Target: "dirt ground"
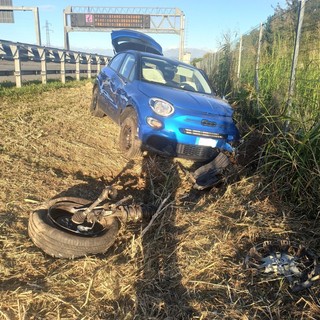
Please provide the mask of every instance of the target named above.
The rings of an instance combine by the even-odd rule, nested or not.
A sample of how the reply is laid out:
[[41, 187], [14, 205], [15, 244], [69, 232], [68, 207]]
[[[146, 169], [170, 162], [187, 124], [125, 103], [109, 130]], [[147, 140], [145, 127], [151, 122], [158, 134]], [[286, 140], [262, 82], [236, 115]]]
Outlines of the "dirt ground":
[[[266, 187], [262, 177], [253, 173], [251, 168], [236, 164], [227, 172], [227, 176], [219, 186], [207, 191], [194, 191], [180, 164], [190, 170], [193, 162], [148, 156], [132, 161], [125, 160], [117, 146], [119, 128], [107, 118], [99, 119], [89, 115], [92, 83], [82, 82], [73, 87], [47, 91], [37, 94], [0, 96], [0, 167], [0, 319], [218, 319], [320, 319], [319, 282], [308, 289], [294, 293], [282, 276], [263, 275], [255, 270], [243, 268], [244, 259], [252, 246], [266, 239], [288, 239], [304, 245], [320, 254], [320, 231], [318, 221], [311, 221], [302, 216], [296, 217], [293, 208], [278, 201], [276, 191]], [[35, 246], [28, 236], [27, 228], [29, 214], [49, 199], [60, 196], [75, 196], [94, 200], [109, 183], [117, 187], [120, 198], [132, 194], [136, 203], [147, 203], [159, 206], [167, 197], [169, 206], [154, 222], [142, 238], [141, 233], [148, 223], [130, 223], [122, 225], [115, 244], [104, 254], [71, 260], [52, 258]]]

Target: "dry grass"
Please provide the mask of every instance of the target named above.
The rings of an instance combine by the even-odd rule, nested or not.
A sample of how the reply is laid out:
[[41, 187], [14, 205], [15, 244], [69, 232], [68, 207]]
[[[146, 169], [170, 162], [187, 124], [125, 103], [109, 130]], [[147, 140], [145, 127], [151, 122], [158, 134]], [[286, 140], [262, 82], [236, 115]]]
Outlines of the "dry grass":
[[[292, 208], [283, 206], [270, 191], [263, 189], [263, 182], [259, 176], [249, 176], [243, 169], [237, 180], [229, 179], [219, 189], [215, 188], [209, 192], [195, 192], [176, 162], [147, 156], [139, 161], [129, 162], [121, 156], [117, 148], [118, 127], [107, 119], [97, 119], [90, 116], [88, 111], [92, 83], [84, 82], [73, 88], [64, 88], [27, 97], [1, 96], [0, 161], [1, 165], [0, 188], [0, 241], [1, 245], [0, 276], [0, 319], [320, 319], [319, 298], [320, 290], [317, 286], [299, 293], [292, 293], [285, 280], [260, 277], [242, 268], [244, 257], [253, 243], [268, 238], [286, 238], [304, 243], [319, 253], [320, 229], [317, 222], [295, 217]], [[131, 224], [123, 225], [116, 243], [105, 255], [87, 257], [75, 260], [60, 260], [49, 257], [33, 245], [27, 234], [28, 215], [42, 202], [59, 195], [70, 195], [94, 199], [108, 182], [117, 184], [120, 197], [133, 193], [136, 202], [151, 202], [158, 205], [166, 198], [171, 205], [156, 219], [149, 230], [141, 238], [141, 231], [147, 224]], [[184, 162], [187, 167], [192, 164]]]

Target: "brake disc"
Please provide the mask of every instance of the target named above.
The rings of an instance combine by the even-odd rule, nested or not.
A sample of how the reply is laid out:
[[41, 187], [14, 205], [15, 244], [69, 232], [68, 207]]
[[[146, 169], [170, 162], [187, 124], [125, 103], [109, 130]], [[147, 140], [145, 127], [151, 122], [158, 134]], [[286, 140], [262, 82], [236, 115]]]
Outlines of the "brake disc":
[[311, 287], [315, 282], [319, 280], [320, 274], [320, 267], [317, 256], [311, 251], [305, 247], [286, 240], [274, 240], [270, 241], [264, 241], [252, 247], [249, 251], [244, 262], [246, 268], [251, 269], [253, 268], [265, 275], [274, 276], [283, 276], [288, 281], [290, 286], [293, 291], [299, 291]]
[[85, 236], [90, 236], [88, 237], [96, 236], [102, 232], [107, 228], [101, 224], [97, 222], [91, 223], [85, 221], [81, 224], [76, 224], [72, 221], [72, 217], [74, 213], [72, 209], [77, 206], [80, 207], [84, 204], [79, 204], [72, 202], [58, 202], [58, 203], [48, 208], [48, 218], [58, 227], [70, 232]]

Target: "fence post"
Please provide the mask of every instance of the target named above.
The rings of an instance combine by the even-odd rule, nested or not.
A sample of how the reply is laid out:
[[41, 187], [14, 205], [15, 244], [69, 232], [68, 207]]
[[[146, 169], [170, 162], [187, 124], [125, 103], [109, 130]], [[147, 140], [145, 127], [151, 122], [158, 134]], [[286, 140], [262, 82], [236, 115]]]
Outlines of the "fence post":
[[76, 80], [79, 81], [80, 79], [80, 54], [78, 53], [75, 54], [76, 66]]
[[65, 52], [63, 51], [58, 51], [60, 62], [60, 69], [61, 81], [62, 83], [66, 83], [66, 75], [65, 58]]
[[98, 75], [101, 70], [101, 60], [100, 56], [97, 56], [97, 60], [96, 58], [97, 64], [97, 73]]
[[259, 71], [260, 59], [261, 49], [262, 39], [263, 29], [263, 25], [261, 22], [260, 26], [259, 35], [258, 45], [256, 62], [255, 69], [255, 77], [254, 81], [255, 85], [255, 89], [257, 94], [257, 103], [258, 111], [260, 111], [259, 94], [260, 89], [259, 82]]
[[42, 84], [46, 84], [47, 82], [47, 74], [46, 57], [46, 49], [44, 48], [38, 48], [39, 56], [40, 56], [41, 66], [41, 76]]
[[86, 54], [87, 64], [87, 75], [88, 79], [91, 79], [92, 77], [91, 62], [91, 56], [89, 53], [87, 56]]
[[210, 75], [211, 77], [214, 72], [214, 53], [210, 53]]
[[220, 50], [221, 50], [220, 48], [217, 52], [217, 73], [219, 73], [220, 69]]
[[237, 73], [237, 77], [238, 87], [240, 83], [240, 76], [241, 66], [242, 50], [242, 35], [240, 36], [239, 49], [238, 60]]
[[305, 0], [299, 0], [298, 23], [297, 21], [296, 35], [295, 40], [294, 51], [292, 61], [291, 72], [289, 88], [287, 104], [286, 111], [286, 117], [288, 118], [285, 123], [284, 131], [287, 132], [289, 128], [291, 112], [292, 112], [292, 98], [294, 94], [296, 69], [299, 53], [300, 42], [302, 25], [303, 23], [305, 7]]
[[14, 72], [16, 83], [16, 87], [20, 88], [22, 85], [21, 69], [20, 52], [20, 47], [17, 45], [10, 45], [10, 46], [14, 61]]

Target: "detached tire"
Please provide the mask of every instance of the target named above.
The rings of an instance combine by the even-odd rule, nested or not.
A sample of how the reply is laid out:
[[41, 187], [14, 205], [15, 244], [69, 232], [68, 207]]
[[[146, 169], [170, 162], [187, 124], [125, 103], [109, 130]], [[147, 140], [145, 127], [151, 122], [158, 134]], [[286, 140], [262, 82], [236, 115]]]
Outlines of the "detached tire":
[[[66, 231], [54, 224], [48, 216], [48, 210], [43, 208], [30, 214], [28, 226], [28, 233], [35, 245], [51, 256], [59, 258], [75, 258], [94, 254], [105, 253], [112, 245], [115, 242], [119, 228], [119, 223], [117, 219], [113, 218], [104, 220], [105, 230], [93, 237], [78, 235], [78, 234]], [[86, 204], [90, 202], [83, 199], [73, 198], [63, 198], [75, 200], [79, 203]]]
[[137, 131], [137, 118], [135, 112], [132, 110], [128, 110], [125, 118], [121, 124], [120, 134], [119, 139], [119, 143], [120, 149], [126, 158], [131, 159], [138, 157], [142, 154], [141, 149], [141, 143], [138, 138]]
[[93, 116], [101, 118], [105, 115], [103, 111], [99, 109], [98, 104], [99, 89], [96, 85], [93, 91], [92, 98], [90, 106], [90, 112]]

